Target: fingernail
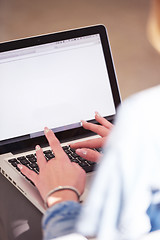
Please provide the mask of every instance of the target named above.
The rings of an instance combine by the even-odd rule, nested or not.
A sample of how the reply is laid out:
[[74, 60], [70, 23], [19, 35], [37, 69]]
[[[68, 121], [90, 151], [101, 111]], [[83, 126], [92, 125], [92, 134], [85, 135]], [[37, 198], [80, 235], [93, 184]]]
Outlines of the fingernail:
[[100, 117], [102, 116], [100, 115], [99, 112], [96, 111], [95, 114], [96, 115]]
[[36, 151], [40, 150], [40, 146], [38, 144], [35, 148]]
[[24, 167], [20, 164], [18, 164], [17, 166], [21, 171], [23, 168]]
[[87, 153], [88, 152], [82, 149], [77, 149], [76, 152], [77, 154], [82, 155], [86, 155]]
[[44, 131], [46, 135], [49, 131], [48, 127], [45, 127], [44, 130]]
[[86, 122], [85, 120], [81, 120], [81, 124], [83, 127], [83, 123], [87, 123]]

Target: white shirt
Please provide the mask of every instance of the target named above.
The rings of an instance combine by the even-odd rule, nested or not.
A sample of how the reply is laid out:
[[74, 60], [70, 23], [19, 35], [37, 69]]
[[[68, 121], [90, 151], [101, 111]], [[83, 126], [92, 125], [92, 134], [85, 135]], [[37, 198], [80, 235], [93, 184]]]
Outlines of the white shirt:
[[151, 190], [156, 188], [160, 190], [160, 86], [159, 86], [137, 94], [126, 100], [120, 108], [114, 128], [106, 144], [104, 157], [101, 161], [97, 174], [87, 201], [83, 209], [78, 226], [78, 231], [79, 231], [86, 236], [96, 236], [97, 234], [99, 240], [121, 240], [119, 239], [130, 240], [137, 239], [151, 230], [150, 221], [146, 211], [152, 200], [152, 195]]

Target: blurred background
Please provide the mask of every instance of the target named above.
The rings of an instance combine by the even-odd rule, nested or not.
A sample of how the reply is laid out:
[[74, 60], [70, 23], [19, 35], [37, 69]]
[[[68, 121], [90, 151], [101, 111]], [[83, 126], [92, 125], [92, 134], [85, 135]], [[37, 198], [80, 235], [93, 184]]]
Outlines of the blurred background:
[[114, 61], [116, 70], [121, 93], [123, 99], [138, 91], [154, 86], [160, 83], [160, 56], [152, 47], [147, 39], [146, 28], [150, 10], [150, 0], [64, 0], [0, 0], [0, 42], [1, 42], [48, 33], [97, 24], [103, 24], [107, 27]]

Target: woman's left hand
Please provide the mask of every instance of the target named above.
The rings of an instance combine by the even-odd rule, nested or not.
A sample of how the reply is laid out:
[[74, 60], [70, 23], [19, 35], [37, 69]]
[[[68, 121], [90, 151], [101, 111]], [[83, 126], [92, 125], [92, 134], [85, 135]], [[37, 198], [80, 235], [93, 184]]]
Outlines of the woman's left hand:
[[[85, 185], [86, 174], [84, 170], [76, 163], [71, 162], [66, 154], [63, 150], [58, 140], [55, 136], [53, 132], [47, 128], [45, 128], [45, 134], [51, 148], [55, 156], [55, 157], [47, 162], [43, 153], [42, 149], [38, 146], [36, 146], [37, 161], [39, 168], [39, 174], [31, 170], [23, 165], [18, 165], [22, 173], [26, 176], [35, 184], [39, 191], [43, 199], [45, 199], [48, 192], [55, 188], [59, 186], [63, 186], [67, 185], [76, 188], [81, 195], [83, 193]], [[54, 193], [54, 195], [61, 201], [70, 200], [76, 200], [77, 197], [75, 193], [69, 190], [65, 190]]]

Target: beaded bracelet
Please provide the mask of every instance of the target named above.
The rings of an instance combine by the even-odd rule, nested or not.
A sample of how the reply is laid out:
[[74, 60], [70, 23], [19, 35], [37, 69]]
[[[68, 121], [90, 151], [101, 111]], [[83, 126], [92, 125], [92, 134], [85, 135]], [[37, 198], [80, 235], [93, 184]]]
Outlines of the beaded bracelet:
[[71, 186], [59, 186], [50, 191], [49, 192], [46, 197], [44, 201], [44, 205], [47, 210], [48, 206], [48, 202], [47, 204], [48, 199], [50, 196], [52, 194], [58, 191], [65, 190], [71, 190], [75, 192], [78, 198], [79, 201], [81, 195], [80, 195], [79, 191], [75, 188]]

